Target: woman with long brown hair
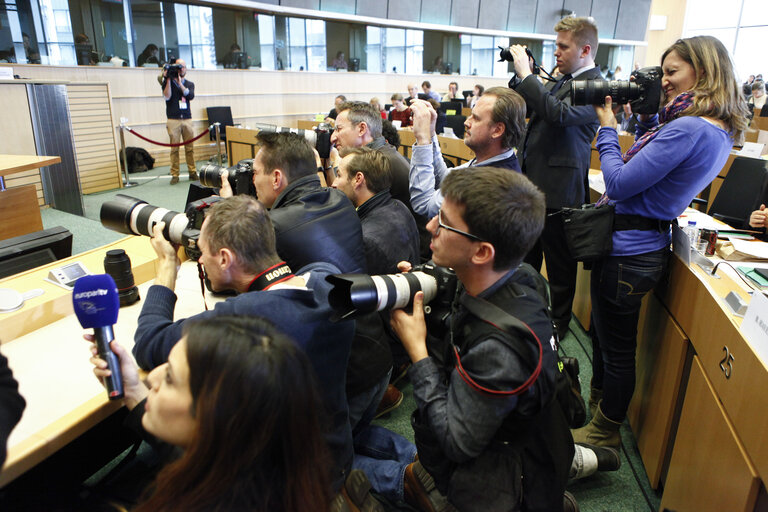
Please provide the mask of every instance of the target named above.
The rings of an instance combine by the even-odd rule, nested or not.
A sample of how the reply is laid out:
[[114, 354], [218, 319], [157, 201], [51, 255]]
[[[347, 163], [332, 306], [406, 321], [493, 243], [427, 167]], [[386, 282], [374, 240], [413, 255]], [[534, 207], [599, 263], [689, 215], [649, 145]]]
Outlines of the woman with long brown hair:
[[605, 106], [595, 106], [601, 126], [597, 139], [607, 199], [616, 205], [611, 254], [594, 263], [591, 275], [593, 342], [593, 377], [590, 401], [593, 417], [588, 425], [572, 432], [576, 443], [618, 447], [621, 441], [618, 430], [624, 419], [634, 391], [636, 334], [642, 297], [654, 287], [664, 273], [669, 254], [670, 236], [670, 221], [682, 214], [692, 199], [712, 181], [725, 164], [733, 144], [742, 140], [747, 126], [747, 109], [728, 52], [719, 40], [709, 35], [677, 40], [662, 56], [662, 87], [666, 100], [659, 114], [638, 122], [638, 138], [625, 155], [621, 154], [610, 97], [605, 97]]
[[[186, 333], [172, 350], [166, 363], [152, 370], [148, 377], [149, 389], [141, 382], [129, 353], [118, 344], [112, 342], [112, 349], [120, 358], [125, 390], [125, 403], [147, 434], [182, 449], [182, 455], [164, 468], [136, 511], [229, 511], [233, 510], [298, 512], [309, 510], [326, 510], [332, 498], [326, 470], [330, 463], [321, 427], [320, 403], [311, 366], [305, 354], [289, 339], [264, 320], [244, 317], [218, 317], [186, 325]], [[106, 364], [96, 355], [94, 346], [92, 360], [97, 377], [109, 376]]]

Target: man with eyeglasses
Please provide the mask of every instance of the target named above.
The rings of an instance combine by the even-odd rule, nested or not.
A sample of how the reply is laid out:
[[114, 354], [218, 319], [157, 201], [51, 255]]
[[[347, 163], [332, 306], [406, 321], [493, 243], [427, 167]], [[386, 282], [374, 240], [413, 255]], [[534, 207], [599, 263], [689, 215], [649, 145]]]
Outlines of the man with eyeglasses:
[[411, 206], [416, 213], [434, 218], [442, 203], [443, 197], [438, 187], [443, 179], [453, 171], [474, 166], [493, 166], [521, 172], [515, 149], [520, 142], [525, 131], [525, 121], [526, 105], [521, 96], [508, 88], [496, 87], [489, 89], [480, 98], [465, 122], [464, 143], [475, 153], [475, 157], [465, 164], [452, 168], [446, 167], [436, 133], [437, 112], [427, 101], [417, 100], [411, 104], [413, 115], [413, 131], [416, 141], [413, 145], [409, 177]]
[[[409, 373], [418, 410], [412, 416], [418, 459], [394, 441], [398, 436], [379, 427], [371, 444], [381, 449], [362, 462], [375, 490], [394, 501], [403, 501], [421, 511], [563, 510], [565, 486], [574, 452], [573, 443], [565, 418], [554, 398], [557, 367], [552, 326], [543, 297], [536, 290], [536, 271], [520, 263], [543, 229], [545, 206], [544, 195], [522, 174], [489, 166], [458, 169], [448, 175], [440, 188], [445, 199], [427, 226], [432, 234], [433, 259], [436, 265], [453, 268], [461, 285], [449, 319], [450, 331], [442, 347], [428, 346], [422, 292], [415, 294], [412, 312], [392, 311], [392, 325], [413, 362]], [[526, 326], [510, 332], [483, 315], [483, 311], [499, 309], [516, 318]], [[380, 455], [388, 450], [389, 459]]]

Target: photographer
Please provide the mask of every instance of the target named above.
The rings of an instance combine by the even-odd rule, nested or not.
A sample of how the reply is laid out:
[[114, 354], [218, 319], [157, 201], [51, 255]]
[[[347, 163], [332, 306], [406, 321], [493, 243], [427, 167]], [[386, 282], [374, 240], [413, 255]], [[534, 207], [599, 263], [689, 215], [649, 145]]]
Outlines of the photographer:
[[[317, 375], [320, 393], [331, 419], [327, 440], [333, 460], [328, 472], [334, 491], [339, 491], [352, 462], [352, 439], [345, 391], [347, 362], [352, 344], [354, 322], [332, 323], [329, 319], [331, 310], [327, 300], [330, 285], [325, 282], [325, 276], [339, 272], [338, 268], [327, 263], [313, 263], [300, 269], [294, 274], [277, 255], [275, 248], [275, 230], [265, 207], [249, 195], [239, 195], [215, 203], [207, 213], [201, 228], [198, 243], [201, 254], [199, 260], [214, 291], [235, 290], [238, 295], [216, 304], [213, 309], [194, 316], [195, 320], [211, 319], [225, 315], [265, 317], [298, 343], [308, 356]], [[150, 370], [166, 362], [173, 346], [182, 338], [187, 319], [173, 321], [176, 298], [174, 291], [179, 261], [176, 249], [163, 236], [164, 221], [153, 227], [152, 245], [158, 256], [156, 282], [148, 291], [138, 321], [133, 352], [141, 369]]]
[[[331, 498], [327, 469], [328, 452], [322, 435], [325, 418], [310, 362], [293, 341], [267, 321], [257, 317], [239, 316], [210, 316], [205, 319], [186, 323], [166, 362], [150, 372], [144, 384], [128, 352], [115, 341], [110, 346], [120, 361], [125, 392], [124, 405], [130, 410], [126, 424], [169, 461], [146, 492], [134, 512], [169, 510], [232, 510], [301, 512], [308, 510], [328, 511]], [[100, 379], [111, 375], [106, 362], [98, 356], [96, 345], [91, 344], [93, 373]]]
[[[542, 231], [545, 207], [543, 194], [521, 174], [495, 167], [473, 167], [455, 170], [445, 178], [441, 188], [445, 198], [437, 215], [430, 222], [434, 263], [454, 269], [462, 290], [454, 302], [444, 354], [429, 356], [422, 292], [416, 293], [412, 314], [402, 310], [392, 311], [392, 324], [414, 364], [409, 371], [418, 408], [412, 419], [419, 460], [406, 466], [404, 492], [407, 502], [422, 510], [562, 510], [565, 485], [574, 452], [570, 433], [560, 407], [553, 399], [557, 368], [552, 329], [545, 303], [528, 272], [518, 270], [521, 261]], [[529, 326], [523, 335], [500, 329], [477, 314], [478, 307], [486, 311], [499, 308]], [[541, 374], [532, 378], [539, 361]]]
[[425, 100], [415, 100], [412, 105], [415, 142], [413, 146], [409, 178], [411, 206], [416, 213], [429, 217], [436, 215], [444, 199], [438, 187], [446, 175], [456, 170], [476, 166], [493, 166], [521, 172], [515, 150], [521, 141], [525, 125], [525, 105], [520, 95], [506, 88], [496, 87], [488, 90], [479, 100], [465, 122], [464, 144], [475, 153], [475, 158], [464, 164], [448, 169], [442, 155], [436, 131], [438, 115], [435, 109]]
[[[166, 102], [167, 128], [171, 144], [175, 144], [192, 139], [194, 135], [192, 126], [190, 102], [195, 98], [195, 84], [185, 78], [187, 69], [184, 60], [177, 58], [174, 65], [164, 67], [161, 85], [163, 92], [163, 96]], [[170, 158], [171, 185], [177, 184], [179, 180], [179, 147], [172, 147]], [[187, 166], [190, 181], [197, 181], [193, 144], [184, 145]]]
[[593, 63], [598, 44], [597, 28], [590, 18], [565, 17], [553, 28], [557, 33], [555, 59], [562, 76], [555, 84], [543, 85], [532, 71], [531, 64], [523, 46], [517, 45], [511, 47], [516, 75], [508, 84], [525, 99], [528, 109], [529, 121], [522, 151], [522, 171], [546, 196], [547, 216], [542, 236], [525, 260], [538, 270], [542, 266], [542, 251], [546, 259], [547, 273], [551, 289], [553, 314], [560, 340], [567, 334], [575, 290], [577, 262], [571, 258], [566, 246], [561, 216], [552, 214], [564, 207], [580, 207], [587, 197], [587, 175], [591, 154], [591, 143], [598, 128], [597, 117], [591, 106], [572, 106], [569, 96], [571, 79], [588, 80], [600, 78], [599, 68]]
[[742, 140], [747, 126], [747, 112], [728, 52], [719, 40], [708, 35], [678, 40], [662, 55], [663, 77], [661, 83], [667, 102], [658, 117], [640, 120], [640, 128], [645, 130], [625, 155], [621, 154], [610, 97], [605, 97], [605, 106], [595, 107], [601, 126], [597, 140], [607, 197], [615, 206], [615, 227], [623, 216], [634, 222], [638, 228], [612, 232], [613, 248], [609, 255], [594, 263], [591, 275], [591, 288], [593, 336], [593, 377], [590, 405], [595, 409], [591, 423], [573, 433], [575, 441], [605, 446], [619, 446], [621, 442], [619, 431], [634, 391], [636, 334], [642, 297], [654, 287], [665, 271], [670, 245], [669, 221], [683, 213], [693, 197], [710, 183], [722, 168], [734, 143]]

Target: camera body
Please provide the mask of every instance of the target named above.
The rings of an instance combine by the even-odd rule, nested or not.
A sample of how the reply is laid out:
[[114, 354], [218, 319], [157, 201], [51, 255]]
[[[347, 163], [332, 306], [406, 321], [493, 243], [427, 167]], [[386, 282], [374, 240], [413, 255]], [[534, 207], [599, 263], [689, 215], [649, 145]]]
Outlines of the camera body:
[[629, 103], [632, 108], [632, 112], [638, 114], [657, 114], [661, 105], [662, 95], [661, 78], [663, 73], [661, 68], [657, 66], [643, 68], [635, 71], [631, 74], [633, 81], [609, 80], [572, 80], [570, 95], [572, 105], [603, 105], [605, 96], [610, 96], [615, 104], [624, 104]]
[[166, 72], [166, 77], [171, 80], [175, 80], [175, 79], [179, 78], [181, 70], [182, 70], [182, 66], [178, 64], [166, 64], [165, 67]]
[[220, 188], [222, 184], [222, 176], [224, 171], [228, 172], [227, 179], [235, 195], [247, 194], [257, 198], [257, 194], [253, 182], [253, 159], [242, 159], [235, 165], [227, 168], [210, 163], [203, 166], [198, 172], [200, 183], [204, 186], [214, 188]]

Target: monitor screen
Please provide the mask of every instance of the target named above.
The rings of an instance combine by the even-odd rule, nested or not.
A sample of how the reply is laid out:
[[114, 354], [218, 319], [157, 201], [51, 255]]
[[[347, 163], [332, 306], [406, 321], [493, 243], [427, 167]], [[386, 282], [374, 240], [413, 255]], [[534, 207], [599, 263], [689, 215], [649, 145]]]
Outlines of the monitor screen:
[[6, 277], [61, 259], [71, 256], [73, 235], [63, 227], [55, 227], [29, 234], [0, 241], [0, 278]]

